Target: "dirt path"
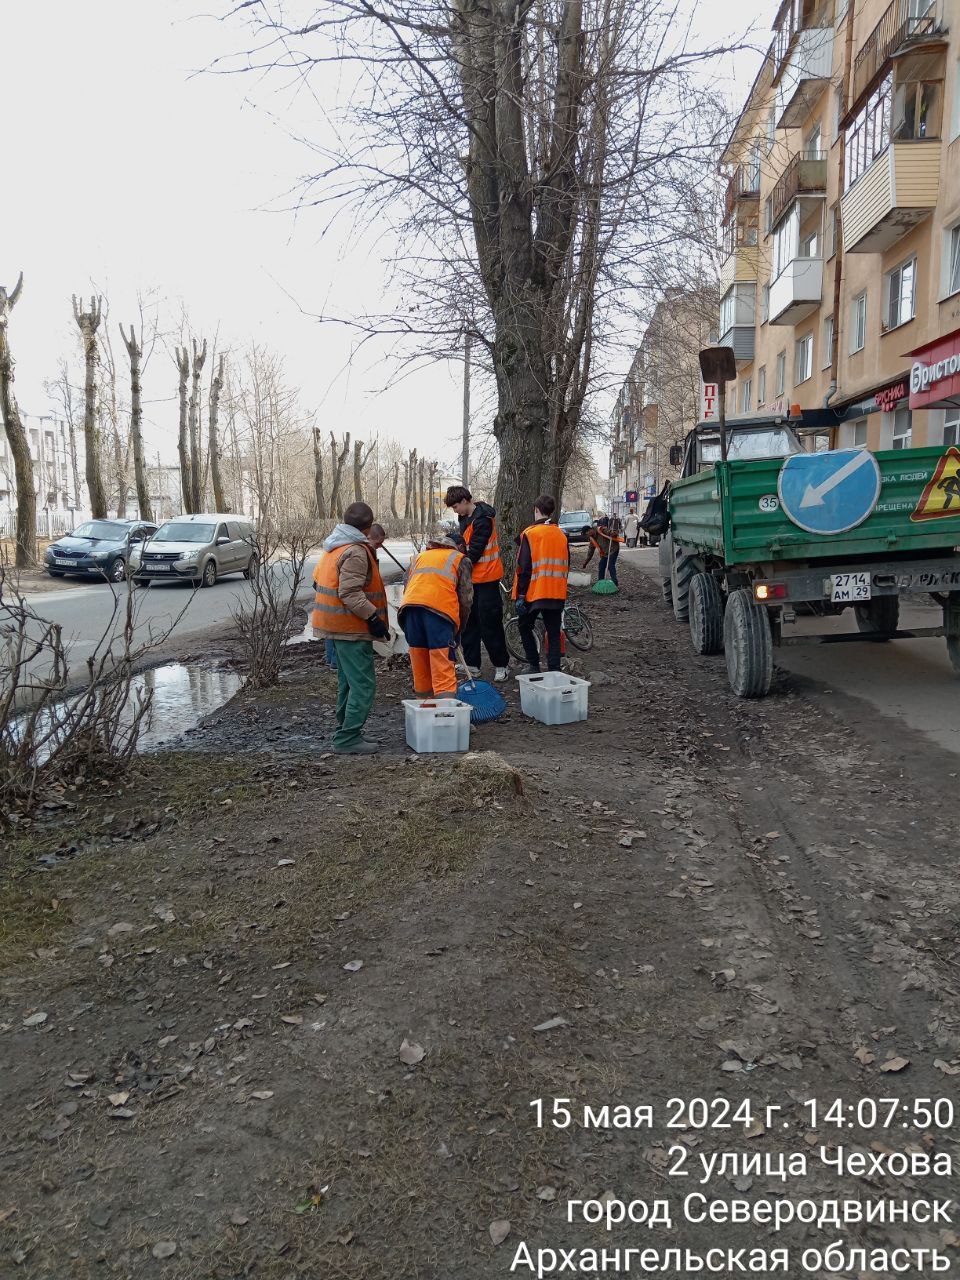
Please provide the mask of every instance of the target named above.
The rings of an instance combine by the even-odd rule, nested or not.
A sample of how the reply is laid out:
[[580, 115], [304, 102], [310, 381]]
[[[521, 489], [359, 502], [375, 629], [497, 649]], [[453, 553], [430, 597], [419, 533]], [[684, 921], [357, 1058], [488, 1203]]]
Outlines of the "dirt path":
[[[477, 1280], [510, 1275], [517, 1248], [742, 1247], [906, 1244], [941, 1249], [958, 1266], [957, 1236], [937, 1225], [769, 1228], [680, 1221], [683, 1196], [895, 1199], [948, 1191], [950, 1178], [841, 1177], [812, 1157], [819, 1145], [958, 1156], [957, 1129], [927, 1133], [899, 1110], [893, 1128], [812, 1130], [807, 1098], [956, 1097], [960, 1054], [960, 877], [953, 806], [956, 761], [907, 731], [891, 740], [881, 720], [850, 725], [796, 694], [783, 675], [765, 703], [740, 703], [728, 693], [720, 659], [696, 659], [647, 578], [625, 565], [623, 596], [586, 600], [598, 634], [589, 722], [550, 731], [518, 715], [474, 733], [474, 747], [498, 751], [511, 768], [404, 754], [398, 714], [406, 673], [384, 673], [375, 721], [388, 749], [380, 761], [343, 762], [325, 754], [333, 686], [312, 645], [293, 651], [288, 680], [266, 698], [236, 700], [178, 754], [147, 759], [133, 783], [66, 793], [13, 838], [3, 903], [0, 1057], [5, 1135], [0, 1153], [0, 1275], [137, 1276]], [[668, 1129], [671, 1097], [741, 1100], [783, 1108], [765, 1129]], [[674, 1230], [567, 1223], [566, 1201], [605, 1197], [673, 1201]], [[584, 1106], [654, 1106], [656, 1128], [537, 1127], [530, 1101], [562, 1097], [580, 1117]], [[681, 1138], [690, 1170], [726, 1150], [772, 1157], [766, 1172], [670, 1177]], [[809, 1176], [784, 1183], [775, 1162], [782, 1152], [809, 1154]]]

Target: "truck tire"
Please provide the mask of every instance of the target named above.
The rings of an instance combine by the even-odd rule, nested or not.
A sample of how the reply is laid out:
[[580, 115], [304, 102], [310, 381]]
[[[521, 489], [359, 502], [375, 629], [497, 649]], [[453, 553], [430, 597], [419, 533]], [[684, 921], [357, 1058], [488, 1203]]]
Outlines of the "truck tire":
[[770, 688], [773, 670], [773, 649], [771, 628], [766, 608], [755, 603], [749, 590], [739, 588], [729, 595], [723, 620], [723, 637], [728, 677], [731, 689], [739, 698], [758, 698], [766, 696]]
[[689, 590], [689, 622], [692, 646], [695, 653], [702, 655], [715, 655], [723, 651], [723, 599], [717, 580], [708, 573], [699, 572], [693, 575]]
[[867, 603], [855, 605], [854, 610], [859, 631], [885, 633], [880, 637], [878, 643], [886, 640], [897, 630], [899, 619], [899, 596], [878, 596]]
[[658, 559], [661, 590], [662, 599], [667, 603], [672, 603], [672, 569], [673, 553], [672, 536], [668, 533], [661, 541], [658, 548]]
[[675, 619], [682, 623], [687, 623], [689, 619], [689, 596], [691, 580], [698, 571], [698, 564], [695, 556], [681, 554], [674, 555], [672, 563], [672, 600]]

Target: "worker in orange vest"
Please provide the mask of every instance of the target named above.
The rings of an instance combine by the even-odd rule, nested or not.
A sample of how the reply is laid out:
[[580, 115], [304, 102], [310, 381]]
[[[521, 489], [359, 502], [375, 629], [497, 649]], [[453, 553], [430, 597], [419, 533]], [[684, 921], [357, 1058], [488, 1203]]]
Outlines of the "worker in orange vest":
[[465, 553], [471, 562], [474, 593], [471, 612], [462, 630], [462, 646], [469, 672], [475, 679], [481, 673], [481, 641], [495, 667], [494, 678], [498, 682], [508, 678], [509, 656], [503, 627], [503, 602], [500, 584], [505, 573], [500, 555], [495, 509], [487, 503], [474, 501], [470, 490], [461, 484], [447, 488], [444, 503], [457, 514]]
[[363, 730], [374, 703], [376, 684], [373, 639], [389, 639], [386, 595], [375, 552], [366, 537], [373, 523], [373, 511], [366, 503], [353, 503], [344, 510], [342, 520], [323, 544], [323, 551], [314, 573], [315, 603], [311, 618], [315, 637], [333, 641], [338, 671], [338, 696], [333, 750], [340, 754], [373, 754], [380, 746], [364, 736]]
[[562, 654], [562, 617], [568, 591], [569, 547], [567, 536], [552, 519], [556, 509], [555, 499], [547, 494], [536, 499], [534, 515], [535, 523], [524, 530], [519, 539], [515, 578], [512, 593], [516, 606], [519, 633], [531, 674], [540, 672], [540, 658], [535, 637], [535, 624], [538, 617], [542, 618], [546, 635], [547, 670], [560, 670]]
[[621, 546], [624, 541], [620, 528], [619, 518], [604, 516], [600, 517], [590, 529], [588, 536], [590, 547], [584, 563], [584, 569], [588, 566], [595, 552], [599, 554], [599, 579], [603, 579], [607, 573], [614, 585], [618, 586], [617, 563]]
[[409, 570], [398, 618], [408, 642], [415, 695], [421, 697], [456, 698], [457, 688], [454, 648], [464, 619], [469, 617], [473, 600], [472, 567], [470, 560], [460, 551], [454, 538], [441, 535], [430, 540], [425, 550], [416, 557]]

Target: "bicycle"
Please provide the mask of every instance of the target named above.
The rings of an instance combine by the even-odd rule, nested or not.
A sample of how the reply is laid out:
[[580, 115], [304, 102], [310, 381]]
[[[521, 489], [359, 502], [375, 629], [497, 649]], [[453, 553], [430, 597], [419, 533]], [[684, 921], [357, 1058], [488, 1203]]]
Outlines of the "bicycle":
[[[561, 623], [562, 630], [571, 646], [582, 652], [587, 652], [592, 648], [593, 640], [592, 624], [583, 609], [575, 602], [565, 606], [562, 612]], [[526, 663], [527, 659], [520, 637], [518, 617], [514, 614], [505, 623], [504, 630], [508, 651], [515, 660]], [[545, 629], [541, 616], [534, 622], [534, 634], [537, 644], [538, 654], [542, 657], [545, 651]], [[501, 583], [501, 589], [507, 596], [507, 592]]]

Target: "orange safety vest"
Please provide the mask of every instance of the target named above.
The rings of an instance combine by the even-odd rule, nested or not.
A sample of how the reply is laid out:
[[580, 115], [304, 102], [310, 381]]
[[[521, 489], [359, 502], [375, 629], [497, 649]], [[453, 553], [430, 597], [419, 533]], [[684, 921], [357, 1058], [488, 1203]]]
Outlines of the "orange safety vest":
[[[350, 547], [358, 545], [354, 543], [344, 545], [321, 555], [314, 574], [315, 603], [310, 622], [314, 628], [346, 635], [356, 634], [369, 635], [367, 620], [361, 619], [346, 608], [339, 596], [339, 562], [342, 556]], [[368, 580], [363, 589], [365, 596], [376, 608], [383, 621], [387, 623], [387, 607], [385, 590], [375, 554], [369, 546], [363, 546], [370, 563]]]
[[400, 608], [400, 617], [405, 608], [412, 606], [424, 607], [446, 616], [458, 629], [461, 623], [459, 600], [457, 593], [457, 581], [459, 569], [464, 557], [459, 551], [442, 548], [425, 550], [416, 559], [410, 569]]
[[[566, 534], [555, 524], [546, 523], [532, 525], [522, 532], [521, 538], [526, 538], [530, 547], [532, 564], [530, 580], [526, 594], [527, 602], [534, 603], [539, 600], [566, 600], [568, 588], [567, 576], [569, 569], [569, 544]], [[518, 583], [515, 575], [512, 597], [515, 601], [518, 597]]]
[[[592, 530], [589, 535], [590, 542], [598, 553], [602, 556], [607, 556], [612, 549], [614, 544], [624, 544], [624, 538], [620, 534], [611, 532], [608, 528]], [[603, 546], [600, 540], [606, 541]]]
[[[496, 519], [491, 517], [491, 534], [483, 553], [480, 558], [472, 567], [472, 580], [476, 583], [486, 583], [499, 582], [503, 577], [503, 564], [500, 556]], [[472, 520], [463, 531], [464, 542], [469, 547], [473, 526]]]

